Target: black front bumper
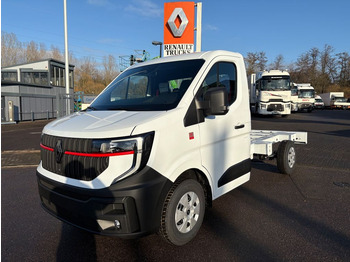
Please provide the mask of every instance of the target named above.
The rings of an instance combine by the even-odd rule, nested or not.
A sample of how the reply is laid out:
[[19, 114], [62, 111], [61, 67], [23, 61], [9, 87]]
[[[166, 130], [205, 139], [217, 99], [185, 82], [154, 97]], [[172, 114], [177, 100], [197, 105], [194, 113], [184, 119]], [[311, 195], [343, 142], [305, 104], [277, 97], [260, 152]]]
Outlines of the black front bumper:
[[[151, 168], [146, 166], [143, 170], [107, 188], [101, 189], [85, 189], [60, 183], [47, 178], [37, 172], [39, 192], [40, 197], [43, 208], [49, 213], [65, 222], [93, 233], [97, 234], [131, 238], [138, 237], [158, 231], [163, 204], [166, 196], [172, 185], [172, 182]], [[120, 226], [114, 226], [117, 222]]]

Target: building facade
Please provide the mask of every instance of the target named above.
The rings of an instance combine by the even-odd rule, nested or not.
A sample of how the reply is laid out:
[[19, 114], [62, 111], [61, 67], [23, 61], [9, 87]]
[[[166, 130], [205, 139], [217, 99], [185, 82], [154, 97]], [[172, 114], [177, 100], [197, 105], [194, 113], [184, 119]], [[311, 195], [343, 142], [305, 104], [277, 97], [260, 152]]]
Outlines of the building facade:
[[48, 59], [35, 62], [5, 67], [1, 68], [1, 118], [2, 122], [7, 122], [54, 118], [66, 115], [66, 103], [70, 103], [70, 113], [73, 113], [74, 104], [73, 100], [74, 88], [74, 65], [69, 65], [69, 98], [66, 94], [65, 79], [65, 63], [54, 59]]

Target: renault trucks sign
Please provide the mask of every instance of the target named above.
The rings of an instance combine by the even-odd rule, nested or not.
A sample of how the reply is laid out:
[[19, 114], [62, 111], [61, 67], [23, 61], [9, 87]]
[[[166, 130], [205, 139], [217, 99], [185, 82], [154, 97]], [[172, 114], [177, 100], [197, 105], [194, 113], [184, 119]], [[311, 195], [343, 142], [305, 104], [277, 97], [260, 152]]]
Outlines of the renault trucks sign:
[[172, 2], [170, 3], [165, 3], [164, 6], [164, 56], [168, 56], [192, 53], [194, 52], [194, 30], [195, 8], [195, 2]]

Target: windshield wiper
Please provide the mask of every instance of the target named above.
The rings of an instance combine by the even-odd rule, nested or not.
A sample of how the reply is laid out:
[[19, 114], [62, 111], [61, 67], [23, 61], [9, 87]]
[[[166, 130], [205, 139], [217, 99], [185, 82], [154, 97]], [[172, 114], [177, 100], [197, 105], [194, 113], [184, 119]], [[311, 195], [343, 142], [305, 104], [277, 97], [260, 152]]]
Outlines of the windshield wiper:
[[94, 111], [98, 109], [92, 106], [90, 106], [88, 107], [83, 111], [91, 110]]
[[113, 108], [108, 108], [105, 110], [114, 110], [118, 111], [118, 110], [122, 111], [126, 111], [130, 110], [124, 107], [111, 107]]

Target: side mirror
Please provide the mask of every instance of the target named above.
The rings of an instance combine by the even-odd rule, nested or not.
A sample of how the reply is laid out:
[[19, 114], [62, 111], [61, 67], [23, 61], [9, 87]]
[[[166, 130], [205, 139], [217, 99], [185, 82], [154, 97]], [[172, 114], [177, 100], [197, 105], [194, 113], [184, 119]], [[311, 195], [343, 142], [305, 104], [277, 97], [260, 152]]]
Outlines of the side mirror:
[[204, 113], [206, 116], [215, 115], [225, 115], [228, 111], [228, 95], [227, 91], [225, 87], [213, 87], [215, 88], [211, 88], [205, 93], [204, 98], [204, 103], [206, 106], [202, 109], [204, 109]]

